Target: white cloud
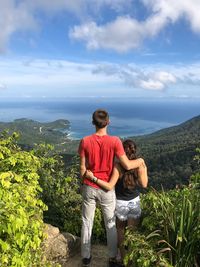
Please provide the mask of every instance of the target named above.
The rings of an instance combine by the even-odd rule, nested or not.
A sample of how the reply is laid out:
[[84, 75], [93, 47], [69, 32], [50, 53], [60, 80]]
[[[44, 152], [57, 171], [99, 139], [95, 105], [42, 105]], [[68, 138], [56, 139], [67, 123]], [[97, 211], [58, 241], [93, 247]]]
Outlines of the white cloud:
[[154, 17], [159, 17], [164, 19], [165, 23], [170, 22], [175, 23], [178, 19], [182, 18], [188, 20], [189, 23], [193, 31], [200, 33], [200, 18], [199, 14], [200, 6], [200, 1], [198, 0], [176, 0], [178, 1], [170, 0], [142, 0], [142, 1], [147, 8], [151, 9], [154, 15]]
[[170, 86], [172, 83], [176, 83], [177, 82], [177, 78], [171, 72], [167, 71], [163, 68], [163, 70], [162, 71], [162, 67], [157, 67], [152, 65], [148, 67], [147, 66], [143, 66], [137, 67], [133, 65], [125, 65], [127, 66], [112, 64], [101, 64], [92, 71], [96, 74], [101, 73], [105, 73], [105, 75], [109, 76], [113, 76], [117, 78], [122, 81], [129, 86], [134, 88], [138, 88], [150, 90], [163, 90]]
[[157, 16], [152, 17], [142, 23], [128, 16], [125, 17], [118, 17], [112, 22], [99, 26], [93, 21], [93, 22], [86, 23], [79, 26], [75, 26], [71, 29], [70, 33], [70, 37], [81, 41], [85, 41], [88, 49], [112, 49], [120, 53], [128, 51], [140, 47], [144, 39], [148, 37], [152, 37], [156, 35], [163, 27], [165, 23], [164, 19]]
[[165, 83], [172, 82], [172, 83], [176, 82], [176, 79], [173, 74], [170, 73], [165, 71], [159, 71], [158, 73], [157, 71], [154, 75], [154, 78], [158, 80], [163, 83]]
[[128, 50], [136, 48], [139, 46], [143, 38], [143, 29], [140, 24], [135, 20], [128, 17], [119, 17], [113, 22], [107, 24], [103, 26], [97, 26], [96, 22], [91, 22], [84, 24], [80, 26], [76, 26], [71, 30], [70, 34], [71, 38], [85, 41], [87, 45], [87, 48], [92, 49], [97, 49], [102, 48], [109, 49], [113, 49], [119, 52], [125, 52]]
[[[85, 42], [88, 49], [112, 49], [118, 52], [125, 52], [140, 47], [145, 38], [152, 38], [160, 33], [161, 30], [170, 23], [172, 24], [181, 19], [187, 20], [192, 30], [199, 35], [200, 31], [200, 15], [199, 17], [200, 4], [200, 0], [139, 0], [136, 5], [134, 0], [72, 0], [74, 1], [60, 0], [53, 1], [45, 0], [0, 0], [0, 8], [1, 12], [0, 23], [1, 30], [0, 35], [0, 53], [5, 50], [12, 34], [18, 31], [33, 30], [42, 25], [42, 20], [38, 15], [38, 11], [43, 12], [51, 16], [59, 15], [61, 11], [76, 15], [82, 21], [86, 21], [85, 23], [71, 27], [70, 36], [75, 39]], [[142, 4], [148, 11], [148, 15], [143, 21], [133, 18], [134, 8]], [[104, 15], [105, 8], [113, 10], [114, 19], [110, 21]], [[97, 18], [106, 23], [98, 25]]]
[[145, 38], [152, 38], [158, 35], [163, 28], [169, 24], [173, 24], [180, 19], [186, 19], [189, 23], [192, 30], [200, 35], [200, 15], [199, 17], [200, 4], [200, 0], [176, 0], [178, 1], [170, 0], [140, 0], [150, 12], [149, 16], [144, 21], [139, 21], [131, 17], [118, 17], [114, 20], [98, 26], [95, 21], [77, 26], [73, 27], [70, 33], [71, 37], [78, 40], [85, 41], [88, 49], [112, 49], [118, 52], [125, 52], [139, 47]]
[[120, 12], [131, 4], [131, 0], [114, 0], [116, 1], [108, 0], [84, 0], [86, 1], [78, 0], [69, 1], [67, 0], [58, 0], [54, 1], [44, 0], [0, 0], [0, 8], [1, 12], [0, 21], [0, 26], [1, 30], [0, 35], [0, 53], [5, 52], [8, 43], [13, 33], [19, 31], [30, 30], [32, 31], [42, 26], [42, 19], [38, 15], [38, 11], [43, 12], [51, 16], [59, 15], [63, 11], [69, 14], [73, 14], [77, 16], [81, 21], [90, 18], [95, 15], [96, 17], [102, 7], [108, 7], [116, 12]]
[[138, 83], [139, 86], [144, 89], [153, 90], [163, 90], [165, 86], [164, 85], [163, 83], [157, 80], [156, 82], [156, 80], [148, 79], [149, 80], [144, 81], [146, 80], [139, 80]]
[[163, 90], [165, 89], [173, 83], [176, 83], [177, 80], [175, 76], [171, 73], [164, 71], [156, 71], [154, 72], [146, 73], [144, 76], [145, 79], [138, 77], [138, 82], [137, 82], [141, 88], [145, 89], [154, 90]]
[[[187, 84], [189, 88], [200, 87], [200, 63], [184, 65], [150, 65], [137, 65], [132, 64], [124, 65], [108, 63], [101, 63], [97, 64], [87, 63], [78, 63], [61, 60], [24, 60], [23, 61], [15, 60], [1, 60], [0, 65], [0, 89], [8, 89], [6, 90], [1, 90], [1, 94], [7, 95], [9, 92], [30, 95], [34, 92], [34, 95], [40, 95], [43, 91], [48, 92], [55, 96], [59, 92], [68, 92], [69, 95], [78, 92], [80, 93], [87, 92], [88, 88], [93, 91], [95, 96], [105, 90], [111, 93], [119, 90], [121, 93], [126, 92], [127, 95], [136, 93], [137, 94], [146, 94], [145, 90], [150, 92], [155, 91], [165, 93], [173, 88], [174, 95], [191, 95], [183, 90]], [[176, 92], [177, 85], [180, 90]], [[191, 94], [193, 96], [192, 89], [191, 88]]]
[[1, 27], [0, 36], [0, 53], [4, 52], [8, 41], [12, 34], [17, 31], [30, 29], [32, 30], [36, 28], [36, 24], [34, 19], [33, 17], [28, 11], [20, 2], [17, 5], [14, 0], [0, 0], [0, 8], [1, 12], [0, 21], [0, 29]]

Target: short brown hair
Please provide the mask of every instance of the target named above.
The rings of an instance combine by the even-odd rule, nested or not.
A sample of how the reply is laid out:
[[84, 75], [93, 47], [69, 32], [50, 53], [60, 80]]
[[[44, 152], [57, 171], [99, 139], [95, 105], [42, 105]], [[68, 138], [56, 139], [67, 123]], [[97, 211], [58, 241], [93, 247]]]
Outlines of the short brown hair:
[[99, 109], [94, 112], [92, 117], [93, 121], [92, 121], [95, 126], [99, 128], [103, 128], [107, 126], [109, 122], [109, 115], [107, 111], [102, 109]]

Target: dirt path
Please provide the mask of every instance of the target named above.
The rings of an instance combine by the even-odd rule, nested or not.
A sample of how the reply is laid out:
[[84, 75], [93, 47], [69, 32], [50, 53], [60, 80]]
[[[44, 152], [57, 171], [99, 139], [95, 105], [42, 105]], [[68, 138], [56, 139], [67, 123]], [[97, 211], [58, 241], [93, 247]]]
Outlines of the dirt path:
[[[92, 260], [90, 266], [91, 267], [107, 267], [108, 265], [107, 248], [106, 246], [100, 245], [93, 245], [92, 248]], [[70, 258], [67, 262], [68, 263], [63, 264], [62, 267], [82, 267], [81, 261], [81, 257], [80, 253], [79, 253]]]

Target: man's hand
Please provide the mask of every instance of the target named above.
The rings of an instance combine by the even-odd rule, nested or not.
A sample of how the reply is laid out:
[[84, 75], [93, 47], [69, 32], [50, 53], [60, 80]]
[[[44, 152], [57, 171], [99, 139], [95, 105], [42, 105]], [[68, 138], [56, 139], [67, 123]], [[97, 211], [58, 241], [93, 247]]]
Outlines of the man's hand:
[[124, 169], [128, 170], [133, 169], [135, 169], [139, 167], [144, 164], [144, 160], [142, 158], [138, 158], [134, 160], [129, 160], [125, 154], [123, 155], [120, 157], [119, 156], [119, 160]]
[[88, 170], [87, 170], [85, 174], [85, 177], [90, 180], [94, 177], [94, 175], [92, 171]]

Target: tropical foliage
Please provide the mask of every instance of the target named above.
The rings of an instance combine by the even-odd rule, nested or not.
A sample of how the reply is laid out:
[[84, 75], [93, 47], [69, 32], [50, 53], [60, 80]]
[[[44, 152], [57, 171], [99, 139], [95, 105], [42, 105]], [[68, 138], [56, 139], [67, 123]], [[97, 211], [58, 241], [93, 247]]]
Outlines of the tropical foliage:
[[[142, 205], [144, 214], [144, 218], [139, 232], [129, 228], [127, 232], [126, 244], [129, 248], [126, 258], [126, 264], [130, 261], [134, 263], [134, 266], [144, 266], [148, 267], [152, 266], [164, 266], [187, 267], [197, 266], [197, 261], [199, 260], [200, 242], [200, 172], [191, 177], [191, 181], [189, 185], [166, 192], [165, 191], [159, 192], [152, 190], [147, 194], [142, 197]], [[199, 161], [199, 155], [195, 158]]]
[[81, 216], [80, 218], [81, 210], [80, 179], [78, 173], [78, 163], [76, 158], [70, 168], [71, 169], [66, 169], [61, 157], [57, 154], [53, 154], [53, 147], [50, 145], [45, 145], [43, 144], [34, 149], [34, 153], [40, 160], [40, 167], [39, 171], [40, 179], [40, 184], [43, 190], [41, 196], [41, 197], [44, 202], [48, 207], [48, 210], [44, 212], [44, 217], [45, 221], [59, 227], [62, 230], [78, 235], [80, 235], [81, 227]]
[[38, 194], [41, 193], [41, 188], [39, 185], [39, 179], [38, 170], [40, 167], [40, 162], [38, 158], [29, 152], [22, 151], [15, 143], [16, 134], [9, 137], [1, 136], [0, 141], [0, 223], [0, 266], [9, 267], [17, 267], [38, 266], [42, 266], [40, 249], [42, 241], [44, 237], [43, 232], [43, 212], [46, 208], [42, 201], [38, 198]]
[[149, 175], [150, 179], [149, 184], [160, 191], [162, 187], [166, 189], [172, 189], [179, 185], [183, 184], [187, 185], [189, 181], [191, 175], [198, 170], [198, 166], [195, 161], [192, 160], [195, 155], [195, 149], [200, 146], [200, 115], [177, 126], [172, 127], [161, 130], [152, 134], [142, 136], [134, 137], [133, 138], [136, 142], [141, 153], [140, 154], [145, 158], [148, 168]]

